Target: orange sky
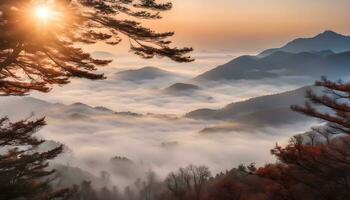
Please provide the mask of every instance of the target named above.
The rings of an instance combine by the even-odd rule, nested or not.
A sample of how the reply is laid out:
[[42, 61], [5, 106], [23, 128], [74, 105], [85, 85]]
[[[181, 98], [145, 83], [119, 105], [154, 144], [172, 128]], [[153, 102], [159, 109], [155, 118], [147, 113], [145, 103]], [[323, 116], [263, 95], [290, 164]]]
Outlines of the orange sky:
[[198, 51], [225, 51], [241, 53], [242, 52], [255, 52], [269, 48], [283, 45], [286, 42], [297, 37], [310, 37], [327, 30], [333, 30], [340, 33], [350, 35], [350, 26], [349, 22], [350, 16], [350, 0], [172, 0], [174, 7], [171, 11], [162, 14], [163, 19], [149, 22], [144, 22], [144, 24], [159, 31], [175, 31], [174, 43], [181, 46], [192, 46]]
[[331, 29], [335, 31], [350, 35], [350, 26], [349, 22], [350, 16], [350, 0], [173, 0], [174, 5], [174, 9], [167, 13], [163, 14], [164, 18], [161, 22], [155, 22], [153, 26], [160, 30], [172, 30], [176, 31], [176, 40], [178, 44], [188, 44], [199, 49], [225, 50], [242, 51], [255, 51], [276, 45], [280, 45], [289, 40], [296, 37], [309, 36], [322, 32], [327, 29]]

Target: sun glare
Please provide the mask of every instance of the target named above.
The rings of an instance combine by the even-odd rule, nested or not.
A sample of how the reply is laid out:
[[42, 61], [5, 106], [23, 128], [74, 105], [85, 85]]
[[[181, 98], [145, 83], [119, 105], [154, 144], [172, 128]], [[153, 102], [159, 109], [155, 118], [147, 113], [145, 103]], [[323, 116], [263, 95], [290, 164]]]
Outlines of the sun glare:
[[35, 15], [37, 19], [41, 22], [45, 22], [45, 23], [53, 19], [54, 15], [52, 10], [47, 6], [42, 5], [35, 8]]

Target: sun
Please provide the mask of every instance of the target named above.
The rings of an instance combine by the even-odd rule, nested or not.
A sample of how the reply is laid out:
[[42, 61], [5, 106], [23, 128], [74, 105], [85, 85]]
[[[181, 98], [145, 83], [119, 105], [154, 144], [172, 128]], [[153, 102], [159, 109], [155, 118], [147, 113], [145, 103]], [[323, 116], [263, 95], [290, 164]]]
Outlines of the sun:
[[39, 22], [47, 23], [47, 22], [51, 21], [54, 17], [55, 14], [54, 13], [52, 9], [48, 6], [44, 5], [39, 5], [41, 6], [37, 6], [34, 10], [35, 17], [36, 17]]

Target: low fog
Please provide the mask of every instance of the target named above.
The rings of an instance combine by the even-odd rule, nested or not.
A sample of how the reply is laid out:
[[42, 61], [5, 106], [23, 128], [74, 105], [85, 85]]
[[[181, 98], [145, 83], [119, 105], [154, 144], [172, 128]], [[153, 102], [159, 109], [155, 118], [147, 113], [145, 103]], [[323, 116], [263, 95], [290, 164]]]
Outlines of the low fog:
[[[205, 71], [215, 67], [236, 57], [227, 55], [223, 56], [218, 53], [204, 53], [196, 55], [196, 62], [188, 64], [177, 64], [165, 59], [150, 61], [139, 60], [134, 57], [122, 57], [122, 60], [112, 54], [108, 54], [104, 52], [100, 52], [98, 57], [111, 58], [115, 60], [110, 67], [104, 68], [103, 72], [107, 75], [107, 80], [99, 81], [93, 81], [77, 79], [73, 80], [72, 83], [62, 87], [56, 87], [54, 90], [47, 94], [34, 93], [32, 96], [52, 102], [58, 102], [69, 104], [80, 102], [93, 106], [104, 106], [119, 112], [124, 111], [143, 113], [171, 114], [182, 115], [193, 110], [201, 108], [220, 108], [227, 104], [263, 95], [273, 94], [295, 89], [315, 82], [309, 77], [284, 77], [272, 79], [254, 80], [244, 80], [215, 82], [197, 83], [191, 79]], [[133, 69], [141, 69], [147, 66], [151, 66], [169, 72], [170, 76], [160, 77], [155, 76], [153, 79], [140, 79], [136, 81], [126, 81], [118, 77], [118, 72]], [[199, 86], [201, 89], [195, 92], [186, 93], [186, 95], [177, 93], [171, 94], [164, 92], [164, 90], [175, 83], [189, 83]]]
[[[210, 167], [212, 171], [216, 173], [233, 167], [241, 163], [248, 164], [254, 162], [260, 165], [274, 160], [269, 154], [269, 149], [273, 148], [277, 141], [283, 144], [287, 142], [288, 138], [296, 133], [300, 133], [307, 129], [307, 125], [298, 127], [271, 128], [264, 131], [251, 129], [243, 131], [209, 134], [199, 133], [202, 128], [212, 126], [218, 122], [199, 121], [172, 116], [158, 115], [137, 115], [133, 113], [116, 113], [103, 108], [93, 108], [83, 104], [64, 105], [56, 104], [44, 104], [32, 110], [43, 108], [42, 112], [38, 112], [37, 117], [46, 116], [48, 125], [37, 134], [42, 138], [59, 142], [66, 145], [66, 153], [55, 162], [74, 167], [78, 167], [96, 175], [103, 171], [111, 172], [115, 184], [121, 185], [130, 184], [139, 177], [143, 177], [149, 170], [155, 171], [160, 177], [165, 177], [169, 172], [190, 164], [205, 165]], [[3, 101], [1, 105], [7, 107], [13, 103], [20, 104], [24, 101], [39, 105], [43, 102], [35, 103], [37, 100], [29, 98], [19, 99], [13, 98], [7, 103]], [[115, 166], [111, 160], [115, 156], [129, 158], [133, 164], [124, 166], [123, 161]], [[26, 115], [23, 111], [20, 117], [13, 114], [11, 119], [18, 119], [30, 115], [29, 110]]]
[[[126, 60], [113, 63], [111, 67], [103, 70], [108, 79], [101, 81], [88, 81], [76, 79], [66, 86], [54, 88], [52, 92], [48, 94], [35, 93], [28, 97], [5, 97], [1, 99], [1, 115], [10, 117], [15, 120], [31, 117], [46, 116], [48, 125], [38, 133], [39, 137], [61, 143], [66, 146], [66, 153], [59, 158], [56, 163], [73, 167], [78, 167], [97, 176], [102, 171], [107, 171], [111, 174], [115, 184], [124, 185], [132, 183], [136, 178], [144, 176], [149, 170], [155, 171], [159, 177], [165, 177], [169, 172], [191, 164], [206, 165], [215, 173], [229, 169], [242, 163], [247, 164], [254, 163], [261, 165], [275, 161], [268, 152], [277, 143], [285, 144], [291, 136], [307, 131], [313, 123], [307, 122], [302, 124], [277, 127], [254, 128], [254, 123], [248, 128], [240, 128], [240, 124], [235, 124], [231, 122], [197, 120], [185, 118], [186, 113], [201, 108], [207, 108], [218, 109], [230, 103], [244, 100], [262, 95], [273, 94], [295, 89], [313, 82], [307, 77], [284, 77], [277, 79], [270, 79], [255, 81], [209, 82], [200, 84], [192, 81], [193, 77], [211, 67], [215, 67], [212, 60], [222, 63], [234, 57], [203, 54], [202, 56], [197, 56], [200, 64], [186, 70], [182, 66], [177, 70], [176, 66], [166, 67], [169, 63], [165, 60], [161, 63], [151, 65], [170, 72], [167, 76], [135, 81], [121, 80], [117, 72], [145, 67], [138, 63]], [[199, 90], [182, 93], [169, 93], [164, 90], [175, 83], [187, 83], [198, 85]], [[235, 129], [223, 132], [209, 133], [203, 133], [203, 129], [217, 126], [235, 126]], [[99, 51], [99, 56], [114, 56]]]

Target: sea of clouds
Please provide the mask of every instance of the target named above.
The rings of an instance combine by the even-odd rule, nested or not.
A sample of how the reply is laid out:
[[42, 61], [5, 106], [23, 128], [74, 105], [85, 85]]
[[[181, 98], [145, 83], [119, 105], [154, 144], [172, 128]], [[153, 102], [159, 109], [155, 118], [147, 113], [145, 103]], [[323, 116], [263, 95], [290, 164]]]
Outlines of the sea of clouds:
[[[235, 167], [242, 163], [246, 164], [253, 163], [262, 165], [275, 160], [268, 151], [278, 142], [285, 144], [291, 136], [308, 130], [311, 124], [305, 124], [298, 126], [273, 127], [262, 130], [248, 130], [225, 133], [207, 134], [199, 133], [203, 128], [210, 127], [218, 123], [214, 121], [200, 121], [183, 118], [185, 113], [201, 108], [220, 108], [229, 103], [263, 95], [278, 93], [294, 89], [312, 83], [307, 77], [293, 77], [270, 80], [223, 82], [200, 84], [201, 90], [189, 95], [177, 95], [164, 93], [164, 88], [178, 82], [190, 82], [193, 77], [207, 70], [231, 60], [234, 56], [218, 54], [203, 53], [195, 55], [198, 61], [191, 64], [175, 64], [167, 60], [141, 61], [134, 57], [123, 57], [120, 61], [116, 55], [99, 52], [99, 56], [113, 57], [115, 60], [110, 67], [103, 69], [108, 79], [100, 81], [92, 81], [77, 79], [73, 80], [71, 84], [61, 87], [55, 87], [51, 93], [47, 94], [33, 93], [31, 97], [46, 101], [41, 103], [31, 99], [20, 97], [2, 97], [0, 106], [2, 116], [8, 115], [13, 119], [18, 119], [30, 116], [33, 111], [35, 116], [46, 116], [48, 124], [38, 135], [48, 140], [56, 141], [66, 145], [67, 152], [59, 159], [61, 163], [81, 168], [95, 174], [103, 170], [109, 171], [113, 176], [116, 183], [132, 181], [149, 170], [155, 171], [160, 177], [164, 177], [171, 171], [189, 164], [206, 165], [215, 173]], [[173, 72], [173, 76], [135, 82], [117, 80], [116, 72], [130, 69], [134, 69], [150, 65]], [[126, 157], [134, 163], [132, 177], [126, 177], [111, 164], [111, 158], [117, 156]], [[130, 112], [141, 115], [121, 114], [116, 114], [113, 112]], [[97, 106], [102, 106], [111, 110], [93, 109]], [[25, 106], [17, 106], [13, 104], [21, 104]], [[83, 104], [73, 104], [78, 102]]]

